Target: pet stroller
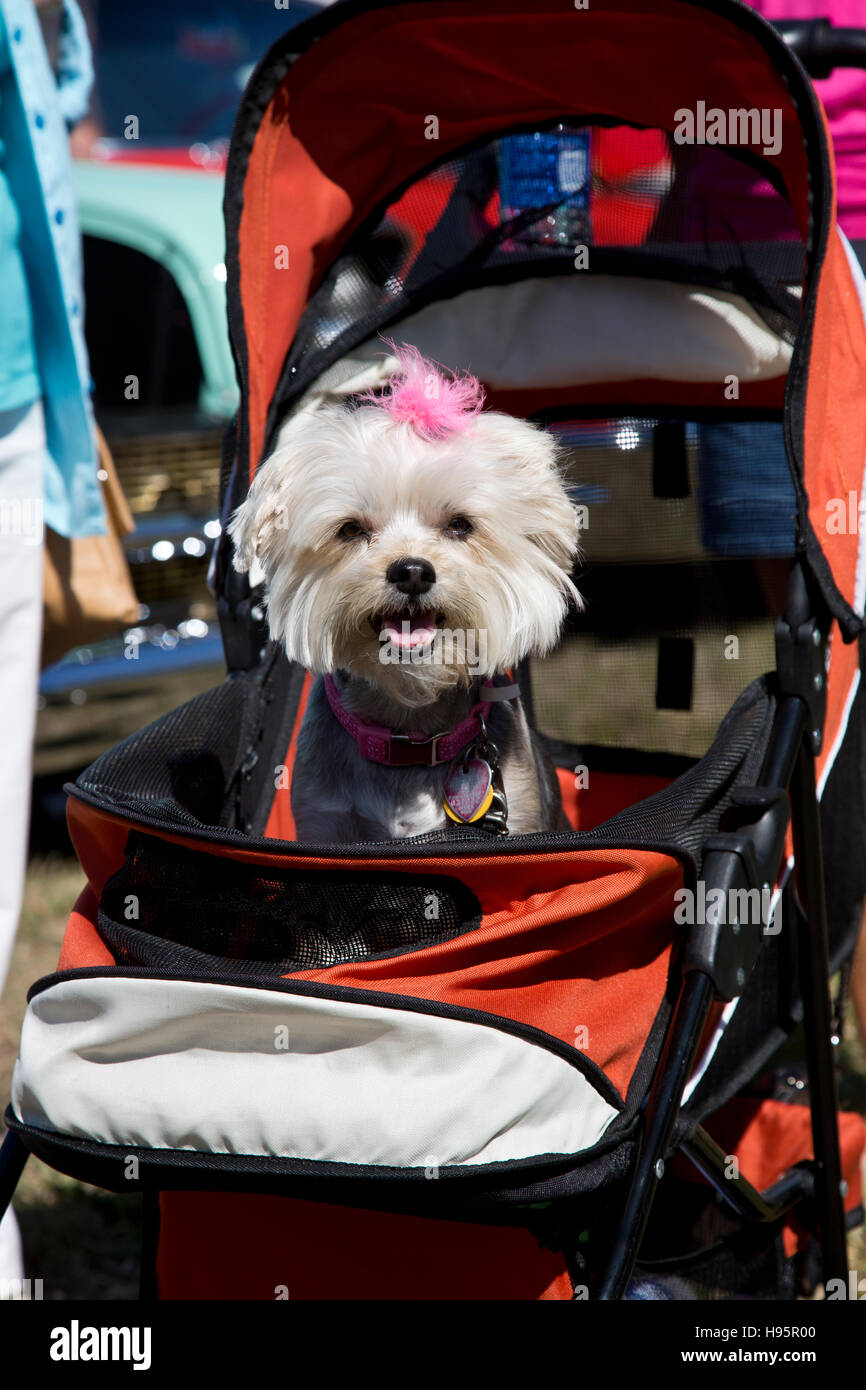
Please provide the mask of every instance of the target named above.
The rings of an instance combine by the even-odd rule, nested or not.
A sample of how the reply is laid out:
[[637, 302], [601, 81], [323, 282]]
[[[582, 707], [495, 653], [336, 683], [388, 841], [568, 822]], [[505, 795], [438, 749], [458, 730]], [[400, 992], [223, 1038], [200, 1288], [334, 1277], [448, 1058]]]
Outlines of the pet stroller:
[[[309, 845], [294, 840], [290, 769], [310, 679], [267, 640], [262, 594], [234, 571], [225, 529], [213, 563], [229, 678], [100, 757], [69, 790], [69, 829], [89, 882], [71, 915], [57, 972], [33, 985], [7, 1117], [6, 1193], [28, 1152], [90, 1184], [145, 1193], [144, 1296], [167, 1298], [788, 1298], [847, 1274], [846, 1227], [859, 1219], [862, 1122], [837, 1112], [831, 977], [852, 956], [866, 884], [864, 693], [860, 687], [866, 561], [858, 521], [866, 443], [866, 284], [834, 220], [833, 170], [820, 108], [804, 69], [774, 29], [733, 0], [596, 0], [585, 10], [553, 0], [410, 0], [339, 5], [285, 34], [253, 73], [236, 120], [225, 192], [230, 326], [243, 400], [223, 458], [224, 522], [238, 505], [286, 416], [386, 380], [384, 333], [483, 380], [491, 406], [542, 422], [560, 438], [583, 521], [582, 615], [572, 615], [556, 653], [516, 672], [525, 704], [558, 764], [570, 831], [514, 837], [467, 826], [385, 844]], [[804, 1048], [807, 1089], [786, 1087], [792, 1052]]]

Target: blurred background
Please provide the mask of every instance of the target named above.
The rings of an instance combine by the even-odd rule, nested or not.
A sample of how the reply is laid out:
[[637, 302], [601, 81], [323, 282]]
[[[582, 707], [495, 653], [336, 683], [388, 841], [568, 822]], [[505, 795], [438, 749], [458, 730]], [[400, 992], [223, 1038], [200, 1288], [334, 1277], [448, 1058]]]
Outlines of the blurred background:
[[[133, 6], [126, 0], [80, 0], [92, 46], [96, 78], [88, 113], [71, 134], [84, 261], [85, 325], [97, 420], [106, 436], [136, 527], [123, 541], [139, 607], [136, 625], [70, 652], [42, 672], [38, 698], [29, 867], [21, 924], [0, 1014], [0, 1094], [7, 1097], [29, 985], [55, 968], [63, 930], [84, 880], [66, 835], [64, 785], [111, 745], [224, 678], [225, 670], [213, 596], [207, 586], [208, 562], [218, 531], [218, 488], [223, 432], [236, 407], [237, 392], [226, 322], [222, 193], [227, 150], [238, 101], [252, 69], [277, 38], [322, 6], [297, 0], [161, 0]], [[138, 1196], [120, 1197], [80, 1185], [30, 1159], [15, 1199], [29, 1277], [43, 1279], [45, 1299], [135, 1298], [138, 1290]], [[844, 1046], [843, 1108], [866, 1110], [866, 1063], [852, 1027]], [[37, 7], [49, 55], [56, 54], [62, 7], [51, 0]], [[866, 1269], [866, 1240], [857, 1232], [850, 1263]]]
[[[84, 256], [85, 326], [98, 422], [107, 438], [136, 526], [124, 543], [141, 614], [136, 627], [69, 653], [42, 674], [34, 762], [33, 828], [37, 845], [49, 847], [64, 836], [63, 784], [121, 738], [223, 678], [222, 648], [206, 577], [211, 545], [218, 532], [218, 482], [222, 431], [235, 410], [237, 393], [226, 323], [222, 192], [227, 149], [239, 97], [254, 66], [281, 33], [320, 7], [297, 0], [284, 9], [267, 0], [159, 0], [140, 8], [114, 0], [91, 0], [81, 6], [88, 26], [96, 76], [88, 115], [71, 133]], [[40, 15], [50, 56], [62, 7], [41, 4]]]

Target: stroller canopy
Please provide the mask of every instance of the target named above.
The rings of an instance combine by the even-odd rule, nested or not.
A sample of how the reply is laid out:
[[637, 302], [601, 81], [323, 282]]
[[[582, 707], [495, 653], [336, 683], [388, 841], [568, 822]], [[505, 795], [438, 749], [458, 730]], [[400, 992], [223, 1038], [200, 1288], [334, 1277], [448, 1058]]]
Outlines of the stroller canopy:
[[[846, 244], [836, 229], [830, 155], [821, 111], [804, 70], [768, 24], [734, 0], [597, 0], [585, 11], [558, 0], [441, 0], [391, 5], [343, 3], [291, 31], [271, 49], [252, 78], [240, 108], [227, 176], [225, 204], [230, 327], [242, 392], [236, 455], [225, 511], [238, 504], [285, 415], [329, 367], [385, 329], [399, 338], [401, 322], [431, 302], [482, 290], [484, 286], [557, 275], [580, 279], [570, 320], [573, 336], [592, 345], [611, 275], [632, 277], [632, 324], [628, 299], [611, 298], [607, 319], [635, 340], [657, 313], [646, 282], [675, 281], [681, 294], [707, 286], [727, 315], [726, 298], [758, 312], [741, 337], [751, 347], [769, 329], [784, 351], [759, 367], [723, 350], [690, 380], [664, 366], [665, 347], [680, 335], [676, 321], [660, 317], [657, 348], [604, 373], [604, 393], [580, 365], [567, 362], [545, 391], [503, 391], [479, 363], [492, 403], [525, 415], [561, 402], [665, 400], [672, 405], [784, 411], [786, 445], [797, 492], [798, 542], [847, 641], [861, 629], [863, 597], [857, 575], [858, 534], [838, 519], [852, 492], [859, 496], [866, 453], [866, 401], [860, 385], [866, 356], [864, 314]], [[514, 193], [514, 158], [491, 177], [489, 153], [512, 137], [554, 130], [573, 134], [572, 159], [581, 160], [580, 133], [592, 131], [592, 209], [586, 218], [587, 276], [576, 277], [573, 243], [526, 246], [527, 198]], [[534, 212], [554, 223], [563, 198], [561, 181]], [[760, 211], [738, 221], [737, 203]]]

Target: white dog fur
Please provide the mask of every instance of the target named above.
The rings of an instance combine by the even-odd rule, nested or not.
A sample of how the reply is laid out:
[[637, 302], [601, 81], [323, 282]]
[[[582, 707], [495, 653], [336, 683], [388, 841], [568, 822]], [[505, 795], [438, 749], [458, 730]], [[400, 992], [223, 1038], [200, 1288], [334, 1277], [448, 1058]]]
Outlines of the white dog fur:
[[[387, 725], [396, 732], [448, 730], [468, 715], [484, 677], [500, 677], [529, 654], [542, 655], [555, 646], [568, 605], [581, 603], [570, 577], [577, 552], [577, 515], [562, 483], [554, 439], [541, 429], [501, 413], [480, 412], [443, 437], [432, 438], [374, 402], [328, 405], [290, 421], [230, 524], [238, 570], [259, 570], [267, 580], [269, 632], [291, 658], [320, 676], [334, 674], [345, 707], [366, 722]], [[387, 838], [447, 827], [440, 799], [446, 768], [391, 768], [366, 761], [328, 708], [321, 678], [314, 687], [299, 740], [291, 797], [299, 839], [323, 841]], [[553, 773], [519, 706], [502, 702], [491, 707], [490, 732], [500, 749], [511, 832], [563, 825]], [[382, 663], [382, 615], [473, 634], [485, 660], [470, 670], [471, 642], [464, 661]], [[402, 557], [422, 557], [436, 572], [427, 591], [407, 597], [385, 576]]]

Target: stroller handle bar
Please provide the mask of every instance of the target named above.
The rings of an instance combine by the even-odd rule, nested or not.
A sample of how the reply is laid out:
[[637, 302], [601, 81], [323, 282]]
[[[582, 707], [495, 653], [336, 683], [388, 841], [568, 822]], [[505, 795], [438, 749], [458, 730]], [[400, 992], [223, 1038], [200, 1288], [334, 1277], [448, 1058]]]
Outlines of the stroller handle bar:
[[807, 20], [779, 20], [774, 22], [774, 26], [801, 62], [811, 78], [819, 80], [828, 78], [836, 67], [866, 68], [866, 28], [834, 27], [826, 17]]

